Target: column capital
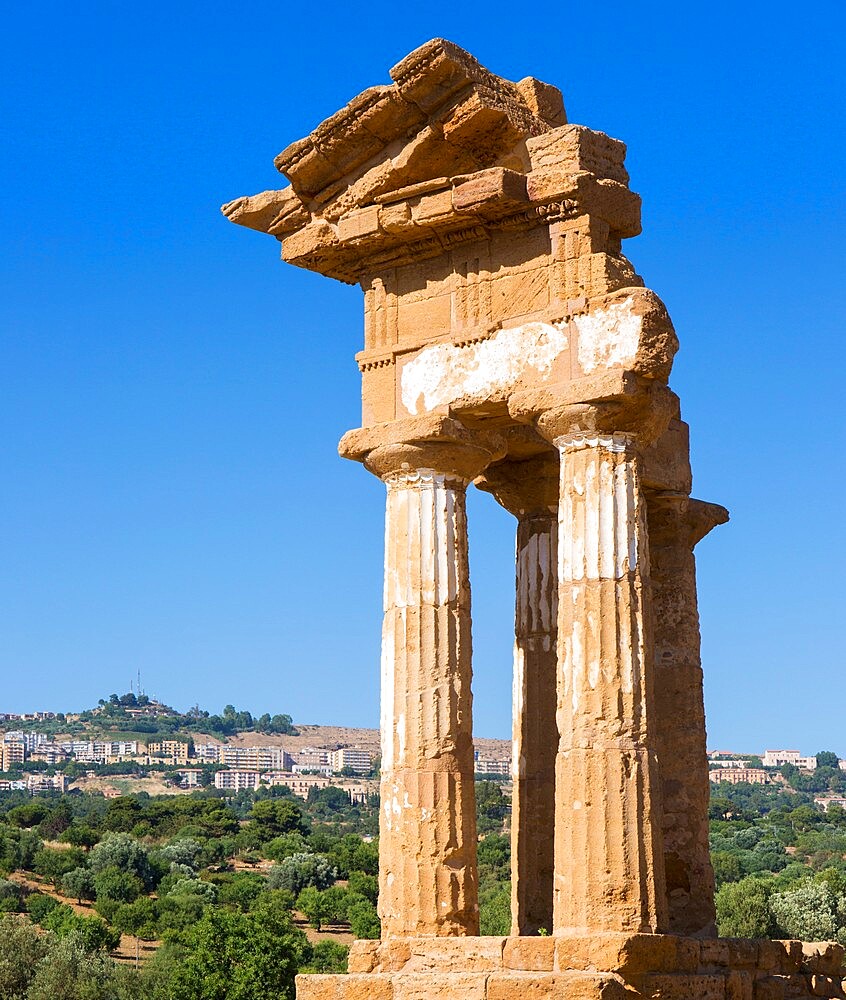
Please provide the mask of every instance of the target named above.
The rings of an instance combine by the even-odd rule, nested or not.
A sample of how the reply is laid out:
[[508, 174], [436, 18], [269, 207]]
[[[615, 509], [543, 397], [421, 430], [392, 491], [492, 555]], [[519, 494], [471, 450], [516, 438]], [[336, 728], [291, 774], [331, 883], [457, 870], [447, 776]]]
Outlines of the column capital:
[[612, 373], [605, 377], [588, 380], [570, 387], [552, 387], [518, 393], [509, 399], [509, 411], [515, 419], [534, 424], [538, 431], [546, 440], [558, 445], [559, 439], [603, 435], [630, 435], [639, 447], [645, 447], [659, 438], [679, 411], [678, 398], [666, 384], [630, 373]]
[[654, 546], [673, 543], [682, 536], [691, 550], [714, 528], [729, 521], [729, 512], [724, 506], [692, 498], [687, 494], [668, 491], [649, 491], [647, 495], [649, 516], [650, 543]]
[[464, 481], [465, 485], [477, 476], [487, 465], [502, 458], [506, 450], [504, 439], [498, 433], [467, 428], [457, 420], [443, 415], [429, 415], [420, 417], [380, 424], [347, 432], [339, 443], [339, 452], [342, 457], [362, 462], [367, 469], [387, 483], [399, 476], [413, 480], [422, 469]]
[[560, 463], [557, 455], [551, 449], [548, 453], [520, 461], [505, 460], [489, 466], [473, 483], [481, 490], [490, 493], [500, 505], [519, 519], [538, 515], [551, 516], [558, 511]]

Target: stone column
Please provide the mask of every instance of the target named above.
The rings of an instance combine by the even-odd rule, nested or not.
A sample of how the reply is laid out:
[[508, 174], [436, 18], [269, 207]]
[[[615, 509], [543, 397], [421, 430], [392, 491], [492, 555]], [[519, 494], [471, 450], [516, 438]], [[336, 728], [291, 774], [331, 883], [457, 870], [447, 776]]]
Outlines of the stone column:
[[714, 527], [729, 518], [724, 507], [689, 499], [685, 494], [657, 492], [648, 494], [648, 510], [653, 604], [656, 683], [656, 734], [662, 784], [664, 861], [669, 914], [669, 931], [685, 935], [715, 935], [714, 877], [709, 855], [708, 822], [709, 784], [695, 571], [694, 545]]
[[555, 804], [555, 763], [558, 741], [556, 718], [557, 533], [558, 459], [552, 454], [525, 461], [500, 463], [488, 469], [477, 486], [491, 492], [499, 503], [517, 517], [515, 629], [512, 716], [513, 742], [512, 765], [513, 784], [511, 830], [512, 908], [512, 935], [532, 935], [552, 928]]
[[475, 444], [472, 436], [453, 421], [441, 417], [423, 424], [416, 439], [382, 444], [367, 451], [364, 464], [385, 482], [387, 489], [385, 543], [384, 614], [382, 637], [382, 748], [379, 911], [383, 937], [473, 935], [479, 931], [472, 727], [470, 594], [465, 503], [466, 484], [490, 461], [495, 448]]
[[556, 813], [554, 897], [554, 933], [561, 934], [664, 932], [667, 923], [661, 835], [661, 801], [652, 719], [654, 700], [646, 505], [640, 481], [639, 448], [654, 440], [668, 425], [674, 398], [664, 386], [653, 384], [640, 392], [599, 403], [556, 406], [536, 412], [537, 429], [558, 447], [561, 456], [558, 549], [558, 728], [560, 739], [556, 765]]

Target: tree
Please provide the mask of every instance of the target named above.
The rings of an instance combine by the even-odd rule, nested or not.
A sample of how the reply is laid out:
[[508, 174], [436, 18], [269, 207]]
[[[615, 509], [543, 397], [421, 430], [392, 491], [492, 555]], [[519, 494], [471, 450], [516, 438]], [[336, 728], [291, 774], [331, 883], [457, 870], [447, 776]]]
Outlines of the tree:
[[122, 869], [116, 866], [110, 866], [96, 872], [94, 876], [94, 886], [98, 905], [105, 901], [115, 903], [131, 903], [140, 895], [144, 888], [143, 882], [133, 872]]
[[48, 951], [48, 939], [39, 935], [36, 929], [9, 916], [0, 916], [0, 997], [23, 998], [40, 963]]
[[63, 849], [59, 850], [46, 847], [42, 847], [33, 858], [33, 870], [38, 874], [49, 879], [58, 887], [64, 876], [75, 868], [80, 867], [84, 862], [84, 856], [80, 850], [76, 848]]
[[141, 896], [131, 903], [124, 904], [115, 911], [112, 920], [113, 926], [123, 933], [133, 936], [137, 939], [152, 940], [156, 938], [157, 930], [156, 926], [158, 914], [155, 902], [147, 896]]
[[288, 798], [268, 799], [256, 802], [250, 815], [251, 820], [250, 827], [258, 833], [263, 842], [286, 834], [298, 833], [304, 835], [308, 833], [308, 825], [304, 818], [301, 807], [295, 802]]
[[93, 873], [83, 867], [77, 867], [63, 876], [62, 883], [62, 890], [66, 896], [76, 898], [80, 905], [83, 899], [93, 900], [96, 895]]
[[87, 951], [103, 950], [110, 951], [117, 947], [120, 941], [120, 933], [109, 926], [99, 917], [90, 917], [77, 914], [67, 905], [61, 904], [50, 912], [41, 925], [46, 929], [52, 931], [61, 938], [73, 935], [79, 940]]
[[330, 940], [322, 940], [313, 945], [310, 958], [307, 965], [303, 967], [300, 971], [305, 973], [332, 974], [346, 973], [349, 948]]
[[834, 892], [830, 885], [824, 882], [807, 881], [794, 889], [773, 894], [770, 899], [770, 908], [784, 937], [796, 938], [808, 941], [837, 940], [843, 943], [846, 939], [846, 900]]
[[307, 919], [312, 927], [320, 932], [323, 924], [330, 916], [330, 907], [324, 893], [312, 886], [308, 886], [299, 893], [296, 903], [296, 907]]
[[202, 919], [186, 936], [187, 953], [175, 972], [170, 988], [169, 1000], [266, 1000], [269, 996], [283, 1000], [294, 1000], [294, 977], [310, 950], [304, 934], [293, 926], [289, 912], [268, 906], [248, 913], [232, 913], [217, 909], [209, 909]]
[[352, 932], [356, 938], [373, 939], [379, 938], [381, 930], [380, 923], [376, 909], [372, 903], [365, 899], [361, 899], [348, 907], [347, 916]]
[[212, 883], [195, 878], [182, 878], [173, 885], [168, 894], [172, 897], [183, 897], [187, 896], [194, 897], [205, 905], [210, 905], [215, 903], [217, 899], [217, 890]]
[[19, 912], [22, 908], [23, 898], [23, 894], [21, 886], [15, 882], [0, 878], [0, 912]]
[[328, 888], [335, 880], [335, 871], [325, 857], [308, 853], [303, 853], [290, 856], [271, 868], [268, 878], [268, 889], [285, 889], [297, 895], [308, 886], [313, 886], [318, 889]]
[[31, 892], [26, 899], [26, 907], [31, 919], [34, 923], [42, 923], [49, 913], [60, 904], [54, 897], [38, 892]]
[[499, 783], [488, 780], [481, 780], [476, 783], [476, 802], [477, 826], [480, 833], [501, 831], [504, 819], [508, 815], [510, 808], [510, 800], [503, 793]]
[[96, 844], [100, 840], [100, 835], [89, 824], [73, 822], [61, 835], [60, 840], [65, 843], [88, 850]]
[[119, 969], [114, 962], [101, 952], [91, 951], [77, 935], [70, 935], [51, 944], [47, 955], [37, 967], [26, 996], [28, 1000], [92, 1000], [102, 998], [129, 998], [132, 994], [128, 970]]
[[369, 900], [375, 905], [377, 901], [379, 889], [378, 878], [373, 875], [369, 875], [359, 871], [350, 873], [348, 881], [348, 889], [350, 893], [354, 893], [360, 895]]
[[763, 879], [751, 876], [739, 881], [723, 885], [716, 894], [717, 922], [721, 937], [764, 938], [773, 936], [776, 930], [769, 903], [772, 888]]
[[307, 842], [300, 832], [295, 832], [276, 837], [265, 844], [262, 850], [264, 857], [276, 861], [281, 861], [294, 854], [307, 852]]
[[90, 851], [88, 865], [95, 874], [107, 868], [117, 868], [122, 871], [137, 876], [145, 887], [152, 888], [156, 880], [156, 873], [151, 865], [147, 849], [137, 840], [125, 833], [109, 833]]
[[831, 751], [821, 751], [816, 754], [816, 767], [819, 768], [823, 767], [838, 768], [839, 766], [839, 758], [837, 754]]

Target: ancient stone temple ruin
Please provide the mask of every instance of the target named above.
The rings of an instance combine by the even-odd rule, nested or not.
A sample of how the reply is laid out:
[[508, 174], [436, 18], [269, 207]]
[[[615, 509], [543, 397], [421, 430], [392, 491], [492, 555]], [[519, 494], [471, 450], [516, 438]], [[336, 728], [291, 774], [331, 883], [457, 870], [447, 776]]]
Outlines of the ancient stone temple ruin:
[[[347, 976], [300, 976], [299, 1000], [523, 1000], [643, 997], [747, 1000], [840, 995], [841, 948], [831, 945], [717, 939], [713, 876], [708, 854], [708, 782], [693, 549], [728, 514], [722, 507], [692, 498], [687, 429], [668, 381], [678, 342], [667, 311], [622, 253], [622, 241], [640, 233], [640, 198], [629, 189], [623, 143], [568, 120], [559, 90], [529, 77], [516, 84], [494, 75], [456, 45], [434, 39], [390, 70], [392, 84], [368, 89], [275, 159], [291, 186], [236, 200], [222, 209], [230, 220], [280, 239], [283, 260], [364, 289], [361, 427], [344, 435], [339, 451], [384, 481], [387, 493], [382, 658], [380, 885], [381, 941], [356, 941]], [[479, 936], [471, 685], [471, 613], [465, 492], [471, 484], [491, 494], [517, 521], [513, 705], [512, 936]]]

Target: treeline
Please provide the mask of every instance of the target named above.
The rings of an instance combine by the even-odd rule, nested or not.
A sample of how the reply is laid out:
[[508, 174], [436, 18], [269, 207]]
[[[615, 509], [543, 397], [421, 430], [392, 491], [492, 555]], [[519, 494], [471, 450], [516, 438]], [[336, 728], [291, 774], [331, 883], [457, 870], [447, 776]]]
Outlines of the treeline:
[[[0, 934], [0, 997], [60, 1000], [80, 998], [172, 1000], [218, 996], [236, 1000], [293, 996], [293, 978], [297, 971], [345, 971], [347, 949], [332, 940], [311, 944], [295, 921], [297, 911], [317, 928], [329, 923], [360, 937], [377, 937], [378, 845], [369, 835], [378, 826], [378, 800], [355, 806], [340, 788], [315, 789], [305, 804], [279, 788], [225, 798], [208, 792], [186, 797], [128, 796], [111, 800], [92, 794], [25, 799], [22, 795], [4, 795], [0, 805], [0, 911], [7, 913]], [[123, 934], [160, 944], [139, 971], [121, 969], [107, 957]], [[59, 989], [50, 969], [57, 966], [75, 968]], [[215, 983], [226, 983], [225, 992], [215, 992]]]
[[796, 938], [807, 940], [836, 940], [846, 945], [846, 811], [832, 804], [826, 812], [814, 805], [811, 794], [757, 785], [720, 785], [713, 788], [711, 806], [711, 850], [717, 888], [717, 914], [719, 931], [722, 936]]

